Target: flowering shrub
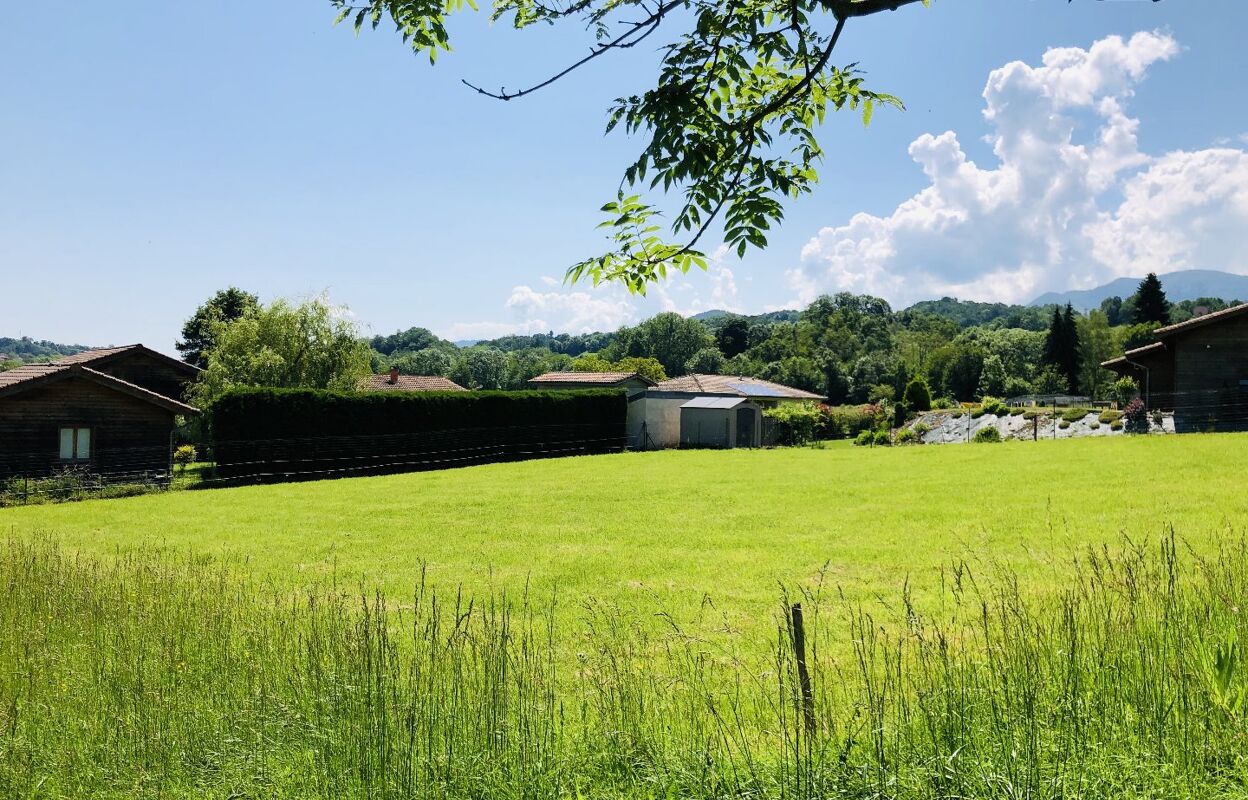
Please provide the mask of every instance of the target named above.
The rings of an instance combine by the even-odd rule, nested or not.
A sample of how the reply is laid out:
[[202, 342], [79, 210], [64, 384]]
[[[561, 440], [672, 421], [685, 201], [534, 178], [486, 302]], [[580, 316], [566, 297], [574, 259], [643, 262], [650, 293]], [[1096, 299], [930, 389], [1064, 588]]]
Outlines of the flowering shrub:
[[1147, 410], [1142, 400], [1137, 396], [1129, 402], [1123, 412], [1122, 421], [1128, 433], [1144, 434], [1149, 432], [1149, 419]]

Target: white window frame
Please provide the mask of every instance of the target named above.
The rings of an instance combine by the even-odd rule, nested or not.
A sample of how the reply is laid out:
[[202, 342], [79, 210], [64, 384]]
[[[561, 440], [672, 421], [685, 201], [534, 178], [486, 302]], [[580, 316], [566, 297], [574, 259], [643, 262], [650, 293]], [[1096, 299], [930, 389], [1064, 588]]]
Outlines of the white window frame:
[[[92, 427], [83, 425], [61, 425], [58, 431], [58, 453], [61, 461], [78, 463], [90, 461], [94, 444], [94, 432]], [[69, 434], [70, 456], [66, 458], [65, 451], [65, 437], [67, 432]]]

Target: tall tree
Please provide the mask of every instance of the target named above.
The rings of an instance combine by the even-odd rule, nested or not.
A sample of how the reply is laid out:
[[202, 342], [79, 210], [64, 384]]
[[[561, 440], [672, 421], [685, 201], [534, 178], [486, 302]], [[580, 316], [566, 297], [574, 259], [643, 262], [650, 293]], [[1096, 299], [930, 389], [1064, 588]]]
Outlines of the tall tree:
[[675, 312], [664, 312], [631, 328], [621, 329], [617, 343], [621, 349], [620, 357], [651, 357], [657, 360], [668, 376], [678, 376], [686, 373], [686, 364], [695, 353], [705, 348], [714, 346], [714, 338], [700, 321], [685, 318]]
[[206, 352], [215, 346], [217, 333], [226, 325], [260, 309], [259, 297], [233, 286], [219, 291], [197, 309], [183, 325], [181, 339], [175, 346], [185, 361], [201, 368], [207, 367]]
[[1156, 323], [1162, 325], [1170, 324], [1170, 304], [1166, 297], [1160, 281], [1155, 273], [1150, 272], [1140, 283], [1134, 298], [1133, 321], [1137, 323]]
[[1053, 368], [1066, 381], [1065, 391], [1073, 393], [1078, 392], [1080, 359], [1078, 330], [1073, 306], [1068, 303], [1064, 310], [1055, 306], [1048, 334], [1045, 340], [1042, 356], [1042, 364]]
[[1061, 372], [1061, 367], [1065, 361], [1065, 354], [1070, 346], [1067, 337], [1067, 330], [1064, 324], [1061, 307], [1054, 306], [1051, 320], [1044, 344], [1041, 363]]
[[1063, 375], [1067, 378], [1070, 393], [1076, 393], [1080, 392], [1080, 366], [1082, 361], [1080, 339], [1077, 321], [1072, 304], [1068, 303], [1065, 308], [1062, 318], [1062, 324], [1065, 331], [1064, 338], [1066, 349], [1063, 354], [1063, 362], [1059, 365]]
[[[618, 98], [609, 113], [608, 131], [618, 127], [647, 139], [638, 158], [626, 168], [617, 195], [602, 208], [611, 243], [609, 251], [582, 261], [568, 269], [569, 278], [618, 281], [638, 292], [672, 271], [707, 266], [698, 243], [711, 228], [723, 224], [724, 241], [738, 254], [767, 245], [768, 232], [782, 221], [784, 202], [813, 190], [824, 153], [816, 136], [828, 111], [856, 111], [867, 125], [878, 107], [902, 107], [899, 99], [867, 87], [857, 65], [838, 66], [832, 58], [846, 28], [857, 19], [908, 6], [921, 0], [586, 0], [570, 3], [549, 3], [544, 0], [494, 0], [491, 17], [521, 29], [534, 25], [565, 23], [592, 30], [596, 39], [588, 55], [571, 57], [569, 66], [522, 89], [496, 91], [468, 84], [480, 94], [506, 101], [519, 99], [548, 86], [597, 58], [636, 46], [661, 27], [670, 33], [659, 50], [660, 64], [653, 88]], [[405, 43], [432, 61], [450, 48], [447, 17], [465, 4], [424, 0], [329, 0], [343, 21], [359, 29], [392, 22]], [[682, 196], [670, 225], [671, 242], [661, 235], [657, 206], [642, 199], [641, 193], [659, 188]]]
[[734, 316], [720, 327], [716, 332], [716, 344], [725, 357], [731, 358], [745, 352], [750, 346], [750, 323], [748, 319], [738, 316]]
[[1078, 333], [1080, 352], [1080, 384], [1084, 392], [1095, 398], [1103, 397], [1108, 391], [1111, 373], [1099, 365], [1120, 352], [1106, 314], [1093, 310], [1079, 320]]
[[1116, 296], [1104, 298], [1100, 305], [1100, 311], [1105, 315], [1110, 327], [1118, 325], [1122, 322], [1123, 298]]
[[370, 370], [371, 350], [342, 308], [330, 305], [326, 298], [321, 297], [297, 305], [280, 300], [229, 323], [217, 323], [213, 331], [214, 346], [206, 352], [207, 366], [192, 390], [192, 398], [202, 407], [208, 407], [225, 392], [236, 387], [308, 388], [352, 390]]

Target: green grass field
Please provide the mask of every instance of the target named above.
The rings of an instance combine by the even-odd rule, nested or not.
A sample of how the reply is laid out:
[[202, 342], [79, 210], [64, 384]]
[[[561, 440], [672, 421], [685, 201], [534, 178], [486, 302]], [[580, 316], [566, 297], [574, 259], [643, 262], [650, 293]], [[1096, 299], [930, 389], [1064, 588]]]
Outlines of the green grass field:
[[[508, 800], [553, 799], [964, 800], [968, 798], [1248, 798], [1248, 675], [1239, 644], [1248, 640], [1248, 497], [1243, 490], [1243, 434], [901, 448], [652, 453], [527, 462], [421, 474], [168, 494], [0, 510], [0, 689], [0, 797], [348, 800]], [[783, 617], [782, 585], [804, 604], [804, 645]]]
[[1157, 540], [1169, 527], [1197, 548], [1228, 529], [1242, 530], [1248, 520], [1248, 492], [1244, 492], [1245, 435], [1124, 438], [945, 447], [793, 449], [758, 451], [674, 451], [524, 462], [428, 473], [192, 492], [0, 510], [0, 531], [51, 534], [68, 547], [96, 554], [159, 547], [246, 560], [249, 567], [292, 587], [327, 582], [381, 589], [393, 597], [409, 596], [426, 563], [430, 583], [439, 589], [518, 590], [527, 581], [540, 596], [554, 588], [571, 609], [590, 596], [645, 610], [661, 608], [688, 619], [708, 598], [733, 627], [748, 631], [758, 619], [771, 623], [781, 584], [807, 585], [822, 571], [851, 598], [898, 597], [907, 579], [921, 598], [939, 585], [940, 570], [956, 560], [1006, 562], [1040, 587], [1058, 582], [1072, 556], [1083, 546]]

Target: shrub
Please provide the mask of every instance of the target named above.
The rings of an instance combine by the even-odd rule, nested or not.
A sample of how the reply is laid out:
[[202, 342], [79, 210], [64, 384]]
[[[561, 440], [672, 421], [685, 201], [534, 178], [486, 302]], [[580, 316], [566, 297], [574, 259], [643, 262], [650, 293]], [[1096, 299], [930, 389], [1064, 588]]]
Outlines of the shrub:
[[1123, 424], [1121, 420], [1116, 420], [1110, 424], [1111, 431], [1119, 431], [1123, 429]]
[[959, 411], [955, 411], [951, 416], [952, 419], [959, 419], [963, 417], [963, 412]]
[[814, 439], [824, 416], [817, 405], [812, 403], [782, 403], [773, 408], [766, 409], [763, 413], [764, 417], [772, 420], [775, 443], [784, 446], [804, 445]]
[[980, 408], [982, 413], [1000, 416], [1005, 416], [1009, 414], [1009, 407], [1000, 399], [986, 396], [981, 401]]
[[872, 444], [874, 440], [874, 433], [869, 430], [863, 430], [858, 434], [854, 440], [854, 446], [868, 446]]
[[932, 430], [931, 426], [924, 422], [920, 421], [914, 425], [914, 430], [920, 435], [924, 435]]
[[1097, 421], [1102, 424], [1109, 424], [1111, 425], [1121, 419], [1122, 415], [1121, 411], [1107, 409], [1100, 414]]
[[974, 434], [973, 441], [977, 443], [994, 443], [1001, 442], [1002, 438], [999, 430], [995, 427], [990, 426], [982, 428]]
[[174, 451], [173, 460], [175, 464], [184, 468], [197, 460], [197, 453], [196, 448], [192, 445], [186, 444], [180, 446]]
[[1062, 419], [1059, 424], [1059, 427], [1064, 430], [1070, 428], [1072, 423], [1066, 419]]
[[914, 378], [907, 384], [903, 396], [904, 403], [913, 411], [926, 411], [931, 409], [932, 405], [931, 391], [925, 379], [920, 376]]
[[890, 446], [892, 442], [889, 431], [883, 429], [875, 431], [873, 438], [874, 445], [879, 446]]
[[897, 434], [895, 444], [911, 444], [919, 442], [919, 434], [912, 428], [902, 428]]
[[1071, 423], [1077, 422], [1083, 419], [1092, 412], [1085, 408], [1071, 408], [1062, 412], [1061, 416], [1062, 420]]
[[939, 410], [945, 410], [955, 408], [958, 404], [953, 400], [947, 397], [943, 397], [935, 400], [932, 405], [932, 408]]
[[1130, 403], [1130, 401], [1138, 395], [1138, 386], [1132, 378], [1124, 376], [1115, 382], [1112, 387], [1112, 391], [1119, 407], [1123, 408]]
[[886, 384], [881, 384], [871, 387], [867, 397], [870, 403], [875, 404], [891, 403], [895, 397], [895, 391], [893, 386]]
[[1047, 416], [1046, 412], [1036, 409], [1028, 410], [1024, 412], [1023, 416], [1025, 420], [1029, 421], [1037, 419], [1038, 417]]
[[1014, 407], [1009, 410], [1009, 416], [1017, 416], [1025, 414], [1026, 409], [1022, 407]]
[[1124, 410], [1122, 420], [1128, 433], [1145, 434], [1149, 432], [1149, 419], [1147, 410], [1142, 400], [1137, 396], [1129, 402]]
[[872, 430], [876, 423], [876, 407], [869, 405], [849, 406], [821, 406], [819, 410], [822, 416], [818, 435], [824, 438], [855, 438], [860, 432]]
[[1009, 415], [1010, 411], [1009, 407], [1001, 400], [996, 398], [985, 396], [980, 405], [971, 412], [973, 418], [977, 419], [985, 415], [1005, 416]]
[[1089, 428], [1092, 430], [1097, 430], [1102, 426], [1097, 420], [1089, 424]]

